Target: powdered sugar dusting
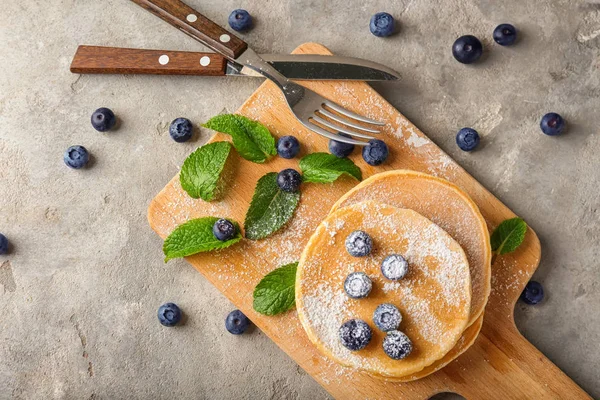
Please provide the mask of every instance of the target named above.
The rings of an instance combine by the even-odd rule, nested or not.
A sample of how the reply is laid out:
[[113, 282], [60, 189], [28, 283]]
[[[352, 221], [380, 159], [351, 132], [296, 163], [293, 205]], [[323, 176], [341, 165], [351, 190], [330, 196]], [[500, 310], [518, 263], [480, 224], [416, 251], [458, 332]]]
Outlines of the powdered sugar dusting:
[[339, 328], [345, 320], [345, 316], [348, 310], [346, 305], [348, 298], [344, 292], [339, 290], [335, 290], [325, 283], [317, 287], [313, 294], [303, 297], [304, 310], [307, 318], [312, 322], [312, 326], [316, 335], [328, 345], [328, 347], [336, 357], [347, 359], [353, 359], [358, 362], [361, 358], [341, 344], [339, 337]]
[[[372, 325], [372, 315], [377, 305], [386, 302], [396, 305], [401, 311], [403, 320], [400, 330], [406, 333], [418, 349], [419, 359], [407, 358], [413, 365], [393, 364], [393, 368], [410, 368], [423, 362], [417, 370], [440, 357], [440, 351], [448, 351], [458, 340], [467, 321], [470, 298], [468, 265], [464, 253], [452, 238], [439, 227], [410, 210], [403, 210], [377, 203], [369, 202], [355, 204], [351, 208], [339, 210], [322, 223], [316, 234], [317, 239], [299, 265], [301, 290], [297, 303], [303, 317], [303, 324], [310, 337], [322, 344], [332, 357], [344, 364], [382, 374], [390, 374], [389, 358], [376, 356], [382, 352], [381, 343], [370, 345], [370, 350], [352, 352], [341, 344], [338, 333], [341, 325], [349, 319], [360, 318]], [[350, 271], [365, 271], [373, 281], [373, 292], [363, 300], [349, 299], [341, 284]], [[374, 249], [370, 256], [358, 258], [348, 255], [343, 246], [348, 233], [358, 229], [363, 230], [373, 237]], [[391, 252], [404, 255], [410, 266], [409, 273], [402, 281], [389, 281], [380, 272], [380, 263]], [[382, 291], [386, 297], [377, 297], [377, 303], [371, 310], [370, 296], [381, 296]], [[348, 222], [362, 221], [356, 227]], [[380, 332], [375, 330], [374, 342]], [[353, 218], [347, 215], [360, 215]]]
[[432, 142], [428, 139], [424, 137], [418, 136], [413, 130], [407, 140], [408, 144], [416, 148], [418, 148], [424, 145], [429, 144]]
[[[476, 317], [485, 305], [489, 280], [489, 255], [485, 250], [489, 243], [489, 236], [479, 228], [482, 222], [476, 209], [450, 186], [442, 181], [425, 179], [420, 174], [399, 172], [389, 174], [374, 181], [360, 189], [352, 191], [340, 206], [346, 206], [367, 200], [374, 200], [383, 202], [397, 207], [411, 209], [425, 216], [449, 234], [459, 243], [466, 253], [470, 266], [472, 290], [472, 318]], [[396, 286], [391, 283], [384, 286], [385, 291], [391, 290]]]
[[[459, 266], [465, 263], [465, 254], [461, 251], [456, 251], [456, 247], [452, 245], [453, 240], [445, 231], [435, 224], [428, 224], [422, 229], [406, 229], [400, 230], [397, 224], [399, 220], [390, 218], [369, 218], [363, 221], [364, 226], [370, 230], [384, 229], [394, 235], [401, 234], [408, 244], [406, 251], [402, 254], [411, 266], [420, 266], [427, 265], [431, 258], [435, 259], [439, 267], [433, 271], [424, 267], [421, 271], [425, 276], [439, 282], [444, 295], [444, 301], [449, 305], [455, 307], [464, 302], [469, 293], [456, 289], [465, 285], [468, 277]], [[367, 203], [363, 203], [359, 205], [369, 213]]]
[[386, 282], [385, 284], [384, 282], [383, 291], [386, 293], [397, 289], [401, 286], [400, 282]]

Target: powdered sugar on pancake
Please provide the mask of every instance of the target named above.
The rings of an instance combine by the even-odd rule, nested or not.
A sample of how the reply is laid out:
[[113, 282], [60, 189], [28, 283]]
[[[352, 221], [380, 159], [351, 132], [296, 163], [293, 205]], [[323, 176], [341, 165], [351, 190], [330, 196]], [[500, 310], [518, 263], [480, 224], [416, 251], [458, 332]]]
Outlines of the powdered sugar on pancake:
[[[438, 226], [415, 212], [372, 202], [365, 202], [341, 209], [329, 216], [316, 231], [300, 261], [297, 288], [297, 304], [302, 323], [310, 338], [327, 354], [342, 364], [386, 376], [400, 376], [418, 371], [440, 358], [454, 346], [466, 325], [469, 315], [470, 295], [470, 277], [466, 256], [458, 244]], [[393, 360], [386, 355], [381, 347], [384, 334], [375, 327], [372, 318], [375, 308], [382, 303], [391, 303], [399, 308], [403, 317], [400, 330], [406, 333], [415, 346], [415, 352], [403, 360]], [[342, 323], [354, 318], [366, 320], [374, 331], [372, 342], [364, 349], [354, 352], [347, 349], [340, 343], [338, 332]], [[364, 299], [351, 299], [344, 291], [343, 282], [348, 273], [363, 271], [373, 280], [373, 291]], [[373, 237], [374, 246], [372, 254], [366, 257], [352, 257], [344, 250], [344, 241], [350, 231], [363, 230]], [[385, 256], [396, 253], [405, 257], [410, 266], [409, 273], [401, 281], [391, 281], [382, 275], [380, 265]]]

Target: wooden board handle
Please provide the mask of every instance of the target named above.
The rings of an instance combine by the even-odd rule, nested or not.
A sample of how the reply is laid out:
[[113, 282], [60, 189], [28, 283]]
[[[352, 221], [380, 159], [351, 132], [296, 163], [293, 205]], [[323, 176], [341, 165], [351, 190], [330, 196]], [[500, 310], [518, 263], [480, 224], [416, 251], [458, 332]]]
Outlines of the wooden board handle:
[[576, 384], [517, 331], [516, 327], [506, 324], [506, 319], [486, 312], [482, 331], [474, 345], [459, 358], [426, 380], [442, 380], [446, 386], [444, 390], [458, 393], [467, 399], [492, 399], [515, 400], [533, 399], [556, 400], [592, 400], [592, 398]]
[[208, 53], [173, 51], [153, 50], [122, 48], [94, 46], [79, 46], [70, 67], [71, 72], [83, 74], [139, 74], [172, 75], [221, 76], [225, 75], [226, 65], [226, 59], [218, 53]]
[[234, 60], [247, 49], [247, 44], [243, 41], [179, 0], [130, 0], [132, 1], [179, 29], [185, 33], [228, 58]]

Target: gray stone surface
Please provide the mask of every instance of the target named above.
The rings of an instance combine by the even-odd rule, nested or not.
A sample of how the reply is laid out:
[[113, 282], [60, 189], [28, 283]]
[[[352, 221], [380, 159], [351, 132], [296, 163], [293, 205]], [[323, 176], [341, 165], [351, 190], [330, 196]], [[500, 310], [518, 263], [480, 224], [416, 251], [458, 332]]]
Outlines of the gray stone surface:
[[[77, 44], [193, 50], [204, 48], [127, 0], [2, 1], [0, 32], [0, 229], [15, 245], [10, 255], [0, 257], [0, 399], [235, 399], [326, 399], [326, 392], [258, 330], [240, 338], [227, 334], [222, 323], [233, 306], [185, 261], [162, 263], [161, 242], [145, 222], [148, 202], [178, 170], [186, 155], [207, 139], [209, 133], [202, 130], [193, 143], [177, 144], [168, 137], [167, 126], [174, 117], [187, 116], [198, 124], [225, 109], [233, 112], [260, 83], [251, 79], [117, 76], [75, 76], [67, 70]], [[536, 230], [543, 244], [543, 260], [535, 277], [547, 287], [547, 300], [538, 307], [517, 306], [517, 324], [526, 337], [594, 397], [600, 397], [600, 289], [598, 284], [600, 153], [600, 3], [589, 1], [452, 0], [446, 1], [309, 1], [211, 1], [187, 0], [222, 25], [233, 8], [245, 7], [256, 17], [256, 28], [244, 36], [259, 52], [288, 52], [305, 41], [319, 41], [337, 53], [373, 59], [400, 71], [404, 78], [398, 86], [374, 85], [391, 102]], [[452, 59], [450, 48], [455, 37], [468, 33], [480, 36], [486, 49], [484, 61], [474, 66], [462, 66]], [[369, 16], [382, 9], [399, 19], [400, 33], [389, 39], [377, 39], [368, 33]], [[189, 319], [182, 328], [165, 329], [156, 322], [156, 308], [166, 300], [179, 303]], [[91, 128], [88, 117], [99, 106], [111, 107], [121, 119], [119, 130], [101, 135]], [[72, 144], [83, 144], [93, 153], [93, 166], [81, 172], [63, 166], [62, 152]], [[542, 113], [558, 111], [569, 121], [569, 133], [556, 139], [543, 136], [537, 127]], [[483, 146], [472, 154], [462, 153], [454, 143], [455, 131], [464, 126], [476, 127], [483, 136]], [[501, 48], [490, 41], [494, 26], [509, 21], [520, 29], [521, 40], [513, 48]]]

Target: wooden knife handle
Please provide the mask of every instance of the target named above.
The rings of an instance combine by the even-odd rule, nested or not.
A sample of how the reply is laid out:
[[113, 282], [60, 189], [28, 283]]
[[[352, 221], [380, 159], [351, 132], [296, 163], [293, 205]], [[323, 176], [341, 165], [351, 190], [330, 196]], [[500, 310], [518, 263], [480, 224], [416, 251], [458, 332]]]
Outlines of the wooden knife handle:
[[207, 53], [137, 49], [91, 46], [79, 46], [70, 67], [71, 72], [83, 74], [139, 74], [172, 75], [225, 76], [226, 64], [226, 59], [221, 55], [214, 53]]
[[243, 41], [182, 2], [178, 0], [131, 0], [182, 31], [197, 40], [228, 58], [234, 60], [247, 49], [247, 44]]

